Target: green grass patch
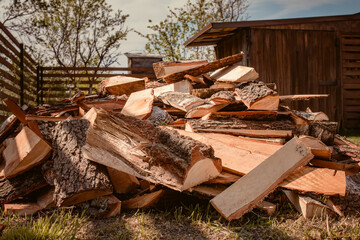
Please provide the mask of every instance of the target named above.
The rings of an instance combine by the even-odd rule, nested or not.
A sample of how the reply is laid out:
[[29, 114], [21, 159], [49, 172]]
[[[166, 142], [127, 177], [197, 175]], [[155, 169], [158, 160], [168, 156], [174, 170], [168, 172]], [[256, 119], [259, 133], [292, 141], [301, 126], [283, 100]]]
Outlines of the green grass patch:
[[360, 129], [344, 129], [339, 133], [342, 135], [346, 137], [347, 139], [356, 144], [359, 146], [360, 146]]

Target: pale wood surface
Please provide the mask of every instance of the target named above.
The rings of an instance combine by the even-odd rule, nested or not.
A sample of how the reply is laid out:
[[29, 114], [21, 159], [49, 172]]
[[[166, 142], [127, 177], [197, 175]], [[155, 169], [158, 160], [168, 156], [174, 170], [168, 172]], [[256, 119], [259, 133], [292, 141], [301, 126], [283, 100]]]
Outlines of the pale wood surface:
[[51, 146], [42, 139], [29, 128], [25, 126], [20, 132], [14, 139], [6, 148], [3, 152], [3, 156], [5, 163], [4, 173], [5, 177], [10, 178], [15, 176], [33, 167], [38, 164], [47, 157], [51, 150], [52, 150]]
[[165, 85], [160, 87], [154, 88], [154, 95], [155, 97], [159, 97], [162, 93], [169, 92], [180, 92], [190, 94], [193, 89], [192, 85], [191, 84], [188, 80], [184, 80], [171, 84]]
[[250, 67], [242, 66], [238, 64], [233, 64], [233, 65], [219, 69], [213, 72], [210, 76], [212, 78], [216, 80], [216, 81], [231, 82], [237, 83], [240, 82], [252, 81], [258, 79], [259, 75], [255, 70], [254, 68]]
[[301, 142], [296, 138], [293, 139], [247, 174], [241, 178], [220, 194], [211, 200], [211, 204], [228, 220], [231, 220], [239, 218], [245, 213], [249, 211], [268, 194], [272, 191], [288, 176], [297, 168], [306, 164], [313, 156], [308, 148], [301, 144]]
[[155, 74], [157, 78], [161, 78], [173, 73], [179, 72], [196, 67], [209, 63], [208, 62], [207, 60], [183, 60], [185, 61], [173, 62], [161, 62], [153, 63], [153, 67]]
[[131, 93], [128, 100], [127, 100], [125, 105], [121, 111], [121, 113], [125, 115], [134, 117], [138, 119], [145, 119], [150, 116], [152, 110], [152, 106], [154, 99], [153, 90], [152, 88], [140, 91]]
[[204, 116], [208, 114], [216, 112], [227, 106], [229, 104], [220, 104], [216, 105], [207, 103], [193, 108], [186, 113], [185, 118], [199, 118]]
[[136, 78], [124, 76], [117, 76], [115, 77], [109, 78], [106, 85], [105, 86], [106, 91], [113, 95], [115, 95], [119, 96], [124, 94], [129, 95], [133, 92], [135, 92], [140, 91], [145, 89], [145, 80], [140, 78]]

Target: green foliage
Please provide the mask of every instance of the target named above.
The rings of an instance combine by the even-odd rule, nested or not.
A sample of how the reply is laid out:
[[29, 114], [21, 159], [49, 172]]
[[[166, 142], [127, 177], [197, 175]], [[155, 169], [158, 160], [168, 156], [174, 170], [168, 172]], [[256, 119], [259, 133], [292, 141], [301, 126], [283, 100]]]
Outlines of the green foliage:
[[130, 29], [124, 26], [129, 15], [123, 15], [121, 9], [113, 13], [111, 6], [104, 0], [25, 0], [23, 1], [14, 1], [5, 8], [5, 21], [6, 26], [20, 34], [28, 47], [31, 46], [32, 55], [35, 56], [44, 63], [48, 64], [72, 67], [95, 66], [108, 66], [115, 62], [119, 54], [118, 50], [120, 45], [120, 41], [125, 39]]
[[150, 34], [145, 35], [138, 32], [138, 34], [146, 38], [148, 42], [145, 46], [146, 51], [152, 53], [157, 53], [162, 55], [168, 60], [175, 61], [187, 58], [198, 59], [203, 58], [211, 60], [215, 57], [212, 48], [206, 47], [197, 47], [185, 50], [183, 43], [201, 29], [211, 22], [224, 21], [239, 21], [247, 18], [246, 12], [249, 5], [247, 0], [200, 0], [192, 1], [188, 0], [186, 4], [181, 8], [169, 9], [169, 13], [164, 20], [157, 24], [153, 24], [151, 19], [148, 21], [153, 25], [146, 26], [155, 32]]
[[[10, 215], [5, 220], [6, 227], [0, 239], [15, 240], [38, 240], [47, 239], [51, 240], [64, 239], [75, 239], [75, 235], [82, 226], [87, 219], [83, 216], [72, 215], [70, 211], [66, 213], [62, 211], [61, 212], [55, 211], [52, 215], [48, 216], [38, 216], [37, 218], [29, 217], [22, 218], [15, 215]], [[18, 223], [14, 226], [14, 222], [18, 221], [22, 221], [21, 225]]]

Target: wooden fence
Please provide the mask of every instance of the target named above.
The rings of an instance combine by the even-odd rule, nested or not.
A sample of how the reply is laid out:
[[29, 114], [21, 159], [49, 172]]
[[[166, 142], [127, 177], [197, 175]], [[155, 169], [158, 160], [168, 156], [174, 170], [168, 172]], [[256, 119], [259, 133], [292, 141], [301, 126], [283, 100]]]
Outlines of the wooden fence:
[[94, 94], [98, 83], [103, 79], [109, 77], [122, 75], [141, 78], [146, 77], [153, 80], [155, 76], [152, 68], [123, 68], [109, 67], [105, 68], [89, 67], [40, 67], [39, 73], [40, 85], [40, 91], [38, 97], [38, 102], [52, 104], [69, 97], [78, 91], [82, 91], [89, 95]]
[[[21, 105], [25, 104], [30, 105], [36, 105], [37, 91], [39, 90], [37, 82], [37, 64], [33, 59], [24, 49], [24, 45], [18, 42], [14, 36], [6, 29], [4, 25], [0, 21], [0, 99], [9, 98]], [[0, 105], [0, 123], [9, 115], [6, 105], [1, 100]]]
[[[9, 98], [22, 106], [24, 104], [31, 106], [37, 105], [45, 103], [49, 104], [53, 104], [69, 97], [78, 91], [82, 91], [88, 94], [94, 94], [98, 83], [104, 78], [121, 75], [136, 77], [147, 77], [150, 79], [155, 79], [155, 75], [152, 68], [125, 68], [109, 67], [105, 68], [101, 67], [43, 67], [38, 65], [24, 49], [24, 45], [18, 42], [14, 36], [13, 36], [0, 21], [0, 99]], [[0, 123], [7, 118], [10, 113], [2, 100], [0, 103]]]

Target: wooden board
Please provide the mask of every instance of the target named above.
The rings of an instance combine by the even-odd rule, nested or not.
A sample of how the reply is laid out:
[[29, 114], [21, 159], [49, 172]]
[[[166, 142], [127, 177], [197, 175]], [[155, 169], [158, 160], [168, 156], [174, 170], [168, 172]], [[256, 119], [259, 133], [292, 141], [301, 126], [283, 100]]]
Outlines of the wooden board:
[[238, 63], [230, 66], [219, 69], [213, 72], [210, 76], [212, 78], [216, 80], [216, 81], [229, 82], [237, 83], [241, 82], [252, 81], [258, 79], [259, 75], [255, 70], [254, 68], [250, 67], [243, 66]]
[[145, 119], [150, 116], [152, 109], [152, 105], [154, 100], [153, 89], [149, 88], [151, 89], [148, 89], [131, 93], [125, 105], [121, 111], [121, 113], [125, 115], [134, 117], [138, 119]]
[[329, 169], [324, 168], [304, 167], [295, 172], [286, 179], [280, 186], [284, 187], [288, 189], [301, 191], [306, 192], [313, 192], [331, 196], [332, 195], [336, 195], [345, 196], [346, 188], [346, 179], [344, 171], [337, 171]]
[[171, 83], [183, 80], [183, 77], [187, 74], [194, 76], [198, 76], [205, 73], [212, 71], [213, 71], [222, 67], [228, 66], [230, 65], [241, 61], [243, 57], [243, 52], [241, 52], [241, 53], [221, 59], [193, 68], [179, 72], [171, 74], [163, 78], [167, 83]]
[[245, 213], [249, 211], [268, 194], [272, 191], [288, 176], [296, 169], [306, 164], [313, 156], [310, 150], [301, 143], [297, 138], [293, 138], [279, 150], [272, 155], [247, 174], [241, 178], [220, 194], [213, 198], [210, 202], [227, 220], [231, 220], [239, 218]]
[[4, 175], [5, 177], [10, 178], [15, 176], [41, 163], [49, 154], [52, 149], [50, 145], [43, 140], [28, 127], [24, 127], [20, 132], [14, 139], [6, 148], [3, 152], [3, 157], [5, 162]]
[[115, 95], [120, 96], [124, 94], [128, 95], [128, 96], [133, 92], [135, 92], [140, 91], [145, 89], [145, 80], [140, 78], [136, 78], [124, 76], [115, 76], [117, 77], [112, 77], [108, 79], [107, 79], [103, 81], [107, 81], [106, 85], [105, 86], [106, 92], [107, 92], [112, 95]]
[[161, 62], [153, 63], [153, 67], [155, 74], [157, 78], [161, 78], [174, 73], [179, 72], [186, 70], [203, 65], [208, 63], [208, 61], [206, 60], [182, 60], [184, 61], [172, 62]]

